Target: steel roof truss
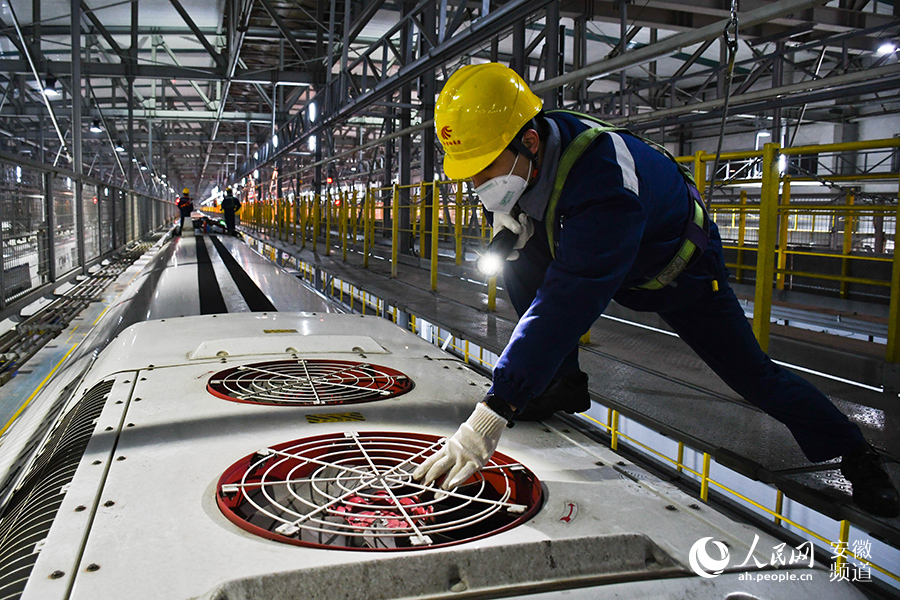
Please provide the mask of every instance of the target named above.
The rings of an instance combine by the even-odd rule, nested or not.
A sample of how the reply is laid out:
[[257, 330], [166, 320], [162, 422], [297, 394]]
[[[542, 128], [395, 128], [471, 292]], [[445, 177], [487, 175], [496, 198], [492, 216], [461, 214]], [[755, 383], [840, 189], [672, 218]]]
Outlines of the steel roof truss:
[[224, 70], [226, 67], [224, 59], [210, 44], [201, 30], [196, 25], [182, 5], [179, 0], [169, 0], [170, 3], [176, 10], [206, 50], [218, 68]]
[[260, 0], [263, 7], [270, 16], [283, 37], [291, 47], [295, 54], [305, 63], [309, 62], [309, 58], [294, 38], [290, 30], [284, 22], [272, 4], [270, 0]]

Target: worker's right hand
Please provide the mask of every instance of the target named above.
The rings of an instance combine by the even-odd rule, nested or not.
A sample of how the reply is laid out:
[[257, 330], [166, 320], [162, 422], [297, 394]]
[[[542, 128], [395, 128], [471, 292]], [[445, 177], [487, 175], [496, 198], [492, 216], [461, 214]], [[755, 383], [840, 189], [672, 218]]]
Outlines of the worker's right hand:
[[462, 424], [454, 435], [446, 441], [443, 447], [433, 454], [418, 467], [413, 474], [414, 480], [421, 480], [427, 485], [442, 475], [447, 473], [441, 488], [448, 490], [463, 483], [476, 472], [483, 468], [494, 452], [504, 429], [509, 422], [481, 401], [466, 422]]
[[534, 233], [534, 227], [530, 218], [524, 212], [520, 212], [517, 219], [507, 213], [495, 212], [493, 215], [493, 224], [494, 236], [498, 235], [501, 229], [508, 229], [518, 236], [518, 238], [507, 260], [512, 261], [516, 260], [519, 256], [518, 250], [524, 247], [529, 239]]

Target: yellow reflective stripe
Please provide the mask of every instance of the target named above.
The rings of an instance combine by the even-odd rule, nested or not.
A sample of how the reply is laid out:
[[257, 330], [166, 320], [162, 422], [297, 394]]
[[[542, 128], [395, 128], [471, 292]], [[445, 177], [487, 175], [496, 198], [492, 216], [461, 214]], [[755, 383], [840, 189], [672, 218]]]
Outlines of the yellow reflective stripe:
[[[690, 257], [696, 249], [696, 245], [687, 238], [677, 254], [661, 273], [649, 281], [636, 287], [636, 289], [653, 290], [657, 290], [663, 288], [676, 278], [684, 270]], [[693, 222], [702, 228], [704, 217], [703, 209], [696, 200], [692, 200], [694, 207], [694, 211]]]
[[650, 139], [636, 134], [623, 127], [617, 127], [591, 115], [563, 109], [556, 109], [547, 112], [548, 114], [557, 113], [565, 113], [573, 116], [584, 122], [586, 120], [595, 124], [600, 127], [610, 131], [614, 131], [628, 134], [642, 141], [658, 151], [676, 163], [683, 177], [693, 186], [697, 187], [692, 173], [686, 166], [679, 163], [671, 153], [662, 145]]
[[[675, 163], [683, 177], [691, 186], [696, 187], [693, 175], [685, 166], [677, 162], [673, 156], [662, 146], [653, 141], [634, 134], [625, 128], [615, 126], [590, 115], [562, 109], [547, 111], [548, 114], [559, 113], [569, 114], [581, 120], [585, 119], [597, 125], [579, 134], [568, 146], [560, 159], [552, 192], [544, 216], [547, 236], [551, 257], [555, 259], [555, 240], [556, 210], [560, 196], [569, 172], [588, 146], [602, 133], [626, 133], [646, 143], [666, 156]], [[644, 289], [659, 289], [665, 286], [683, 270], [684, 263], [672, 278], [657, 287], [650, 287], [670, 269], [674, 269], [680, 260], [687, 261], [681, 255], [686, 252], [688, 243], [690, 247], [686, 254], [688, 258], [696, 247], [693, 243], [686, 240], [685, 244], [662, 273], [649, 282], [637, 287]], [[694, 222], [703, 227], [703, 210], [695, 201]]]
[[556, 210], [560, 196], [569, 172], [588, 146], [600, 135], [608, 130], [601, 127], [584, 130], [568, 146], [560, 159], [554, 184], [545, 214], [545, 224], [551, 255], [555, 259], [555, 239]]

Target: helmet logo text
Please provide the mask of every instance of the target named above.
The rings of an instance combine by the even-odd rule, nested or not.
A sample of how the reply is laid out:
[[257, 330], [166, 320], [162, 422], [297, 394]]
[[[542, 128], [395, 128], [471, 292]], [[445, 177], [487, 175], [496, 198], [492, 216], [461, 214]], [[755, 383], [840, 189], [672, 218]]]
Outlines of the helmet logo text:
[[452, 128], [449, 126], [443, 126], [440, 131], [440, 136], [442, 140], [442, 144], [445, 146], [450, 146], [462, 144], [460, 140], [451, 140], [452, 136]]

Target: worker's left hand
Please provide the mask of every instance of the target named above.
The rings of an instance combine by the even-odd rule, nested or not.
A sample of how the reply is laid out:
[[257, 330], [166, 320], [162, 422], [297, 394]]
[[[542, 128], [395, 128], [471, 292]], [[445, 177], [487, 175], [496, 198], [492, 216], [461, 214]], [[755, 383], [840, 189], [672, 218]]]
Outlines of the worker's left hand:
[[529, 239], [534, 233], [534, 227], [532, 222], [526, 213], [520, 212], [517, 218], [509, 214], [498, 212], [493, 213], [493, 227], [495, 237], [501, 229], [508, 229], [518, 236], [518, 238], [507, 260], [512, 261], [516, 260], [519, 256], [518, 250], [524, 247]]
[[443, 447], [420, 465], [413, 474], [414, 480], [421, 480], [426, 485], [446, 473], [442, 488], [448, 490], [461, 484], [484, 466], [493, 454], [503, 430], [507, 425], [507, 420], [495, 412], [481, 401], [466, 422], [462, 424], [454, 435], [446, 441]]

